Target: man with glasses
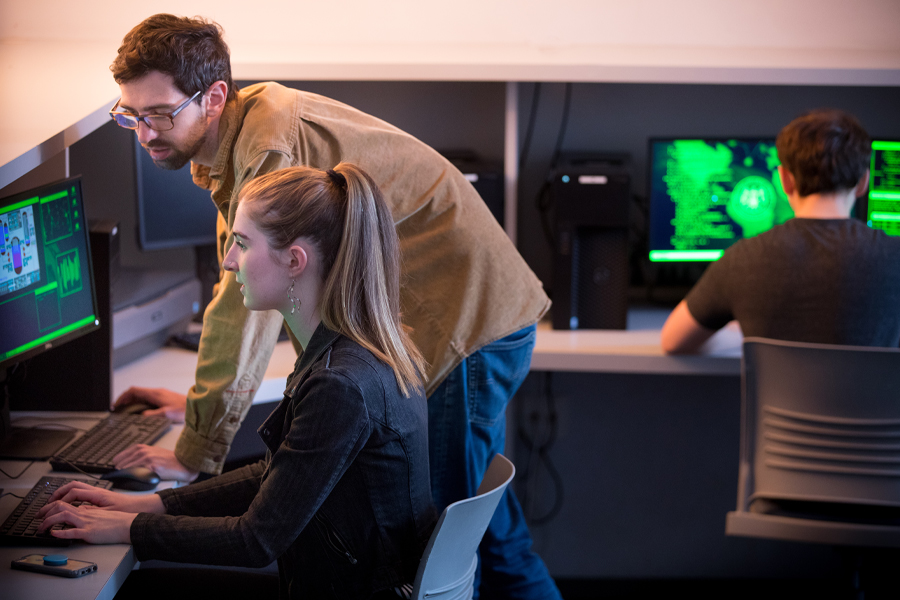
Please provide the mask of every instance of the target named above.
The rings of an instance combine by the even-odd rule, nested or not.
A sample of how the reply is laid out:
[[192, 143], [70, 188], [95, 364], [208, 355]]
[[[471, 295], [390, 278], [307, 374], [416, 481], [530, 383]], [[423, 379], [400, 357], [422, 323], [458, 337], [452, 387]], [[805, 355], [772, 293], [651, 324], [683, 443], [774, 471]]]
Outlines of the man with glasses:
[[[259, 175], [297, 164], [327, 169], [342, 161], [355, 162], [374, 177], [392, 210], [401, 244], [404, 284], [400, 294], [404, 321], [428, 363], [425, 382], [429, 408], [429, 447], [433, 497], [439, 508], [473, 495], [493, 455], [504, 450], [506, 405], [528, 372], [535, 338], [535, 323], [550, 307], [541, 285], [464, 176], [431, 148], [387, 123], [333, 100], [266, 82], [237, 91], [231, 77], [229, 53], [216, 23], [156, 14], [127, 33], [111, 68], [123, 95], [111, 114], [119, 125], [133, 130], [158, 167], [176, 170], [191, 160], [194, 182], [210, 191], [220, 215], [218, 226], [220, 260], [232, 241], [230, 232], [243, 185]], [[200, 472], [218, 473], [265, 370], [281, 327], [281, 315], [247, 311], [233, 274], [225, 273], [205, 314], [196, 381], [187, 396], [168, 390], [130, 389], [116, 403], [146, 401], [172, 416], [185, 409], [185, 428], [174, 453], [146, 446], [134, 446], [116, 457], [117, 467], [149, 466], [165, 477], [192, 481]], [[481, 546], [481, 589], [486, 595], [509, 598], [559, 598], [559, 593], [540, 558], [531, 551], [531, 539], [519, 505], [510, 489], [503, 498]]]

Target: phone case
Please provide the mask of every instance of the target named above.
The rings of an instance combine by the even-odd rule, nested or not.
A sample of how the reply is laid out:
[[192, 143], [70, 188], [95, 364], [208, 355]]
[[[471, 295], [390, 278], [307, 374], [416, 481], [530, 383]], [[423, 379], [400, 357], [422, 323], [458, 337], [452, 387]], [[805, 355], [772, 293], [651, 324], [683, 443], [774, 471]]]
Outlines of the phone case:
[[47, 555], [39, 554], [31, 554], [11, 562], [11, 568], [15, 569], [31, 571], [58, 576], [72, 578], [79, 577], [97, 571], [97, 564], [90, 562], [68, 559], [65, 565], [56, 566], [52, 566], [44, 564], [44, 557]]

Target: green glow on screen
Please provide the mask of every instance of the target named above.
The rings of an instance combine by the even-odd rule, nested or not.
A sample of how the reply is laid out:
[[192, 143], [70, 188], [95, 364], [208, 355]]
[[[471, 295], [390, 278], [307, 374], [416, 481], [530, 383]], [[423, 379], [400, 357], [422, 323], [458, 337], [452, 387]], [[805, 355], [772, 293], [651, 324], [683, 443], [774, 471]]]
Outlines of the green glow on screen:
[[650, 252], [650, 260], [656, 262], [699, 262], [714, 261], [720, 258], [724, 254], [724, 250], [655, 250]]
[[870, 169], [870, 184], [868, 198], [867, 219], [870, 226], [880, 229], [891, 235], [900, 235], [900, 142], [884, 141], [873, 141]]
[[4, 360], [51, 341], [68, 333], [76, 330], [96, 320], [96, 316], [92, 315], [69, 325], [52, 332], [28, 343], [24, 344], [5, 353], [0, 355], [0, 360]]
[[773, 140], [707, 140], [693, 139], [662, 142], [656, 148], [664, 148], [665, 156], [657, 154], [654, 160], [656, 190], [663, 190], [674, 205], [674, 218], [669, 222], [673, 231], [666, 244], [672, 249], [654, 249], [649, 254], [650, 261], [709, 261], [718, 259], [727, 247], [740, 238], [753, 237], [794, 216], [776, 170], [780, 163]]

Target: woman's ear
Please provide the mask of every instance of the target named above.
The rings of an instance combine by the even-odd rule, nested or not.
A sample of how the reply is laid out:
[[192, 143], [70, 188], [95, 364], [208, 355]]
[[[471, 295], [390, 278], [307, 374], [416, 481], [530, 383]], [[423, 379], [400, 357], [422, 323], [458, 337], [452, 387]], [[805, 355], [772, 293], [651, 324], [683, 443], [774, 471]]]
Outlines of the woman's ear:
[[288, 257], [288, 267], [290, 276], [294, 279], [304, 272], [308, 264], [309, 255], [306, 248], [296, 242], [287, 249]]

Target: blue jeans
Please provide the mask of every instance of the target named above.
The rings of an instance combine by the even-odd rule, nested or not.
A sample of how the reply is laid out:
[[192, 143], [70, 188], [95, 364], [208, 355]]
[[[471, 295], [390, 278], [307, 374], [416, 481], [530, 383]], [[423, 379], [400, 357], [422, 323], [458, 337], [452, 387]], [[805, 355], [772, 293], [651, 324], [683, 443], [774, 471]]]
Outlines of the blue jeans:
[[[505, 443], [506, 406], [527, 375], [536, 336], [536, 326], [530, 326], [484, 347], [470, 356], [455, 368], [428, 399], [430, 465], [433, 497], [439, 512], [452, 502], [473, 496], [493, 456], [503, 452]], [[475, 599], [480, 594], [487, 598], [556, 599], [562, 598], [543, 562], [531, 549], [532, 541], [520, 506], [512, 490], [507, 487], [479, 548], [479, 572], [476, 576]]]

